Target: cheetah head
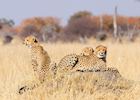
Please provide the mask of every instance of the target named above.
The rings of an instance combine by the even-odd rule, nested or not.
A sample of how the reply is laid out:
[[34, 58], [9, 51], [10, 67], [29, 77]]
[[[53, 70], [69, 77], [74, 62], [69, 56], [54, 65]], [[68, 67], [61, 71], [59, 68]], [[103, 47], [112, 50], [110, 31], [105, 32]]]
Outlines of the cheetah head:
[[98, 58], [102, 59], [106, 59], [107, 53], [107, 47], [102, 45], [100, 45], [96, 47], [95, 50], [95, 54]]
[[86, 47], [82, 49], [82, 51], [81, 55], [85, 55], [86, 56], [90, 55], [94, 53], [94, 51], [92, 47]]
[[23, 43], [29, 47], [31, 47], [36, 44], [38, 43], [38, 41], [35, 36], [31, 36], [33, 35], [29, 36], [25, 38]]

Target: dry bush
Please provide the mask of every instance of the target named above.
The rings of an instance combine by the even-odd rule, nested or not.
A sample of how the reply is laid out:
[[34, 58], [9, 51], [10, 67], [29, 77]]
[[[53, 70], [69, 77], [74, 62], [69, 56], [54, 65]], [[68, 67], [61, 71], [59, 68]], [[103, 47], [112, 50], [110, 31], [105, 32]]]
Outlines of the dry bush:
[[94, 17], [88, 16], [84, 17], [82, 17], [70, 22], [71, 23], [67, 23], [69, 24], [65, 27], [64, 33], [68, 36], [70, 37], [67, 39], [74, 40], [79, 40], [77, 39], [81, 37], [84, 38], [85, 37], [96, 36], [96, 32], [98, 31], [98, 27], [96, 23], [98, 22], [92, 18]]
[[83, 17], [92, 16], [92, 13], [88, 11], [81, 11], [74, 13], [70, 18], [68, 22], [70, 23], [78, 19]]
[[23, 38], [29, 35], [31, 35], [31, 34], [36, 36], [36, 38], [37, 36], [39, 40], [46, 42], [46, 40], [51, 39], [49, 38], [53, 38], [50, 35], [50, 34], [54, 36], [58, 36], [57, 35], [55, 35], [61, 31], [61, 27], [59, 19], [54, 17], [45, 17], [47, 18], [41, 17], [36, 17], [32, 18], [29, 18], [22, 21], [22, 22], [19, 26], [15, 27], [15, 32], [19, 34], [18, 35], [22, 37]]
[[13, 39], [13, 37], [8, 35], [7, 34], [4, 38], [4, 42], [3, 40], [4, 44], [12, 43], [11, 42]]

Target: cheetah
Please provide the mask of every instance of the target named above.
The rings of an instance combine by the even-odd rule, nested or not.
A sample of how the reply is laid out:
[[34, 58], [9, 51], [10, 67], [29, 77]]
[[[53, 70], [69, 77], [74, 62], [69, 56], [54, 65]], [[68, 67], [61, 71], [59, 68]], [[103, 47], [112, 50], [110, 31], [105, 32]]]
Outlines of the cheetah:
[[102, 45], [100, 45], [96, 47], [95, 50], [91, 47], [87, 47], [83, 48], [81, 53], [80, 54], [80, 55], [85, 56], [89, 56], [93, 54], [94, 53], [98, 58], [104, 60], [102, 61], [106, 62], [107, 51], [107, 47]]
[[31, 59], [32, 67], [34, 71], [35, 77], [37, 79], [36, 82], [32, 83], [33, 82], [28, 82], [32, 84], [30, 85], [26, 85], [22, 87], [19, 89], [19, 93], [22, 94], [24, 90], [26, 93], [26, 90], [32, 89], [38, 86], [44, 82], [45, 82], [47, 74], [48, 76], [49, 74], [50, 67], [51, 60], [48, 54], [39, 43], [36, 37], [32, 36], [29, 36], [25, 38], [24, 43], [24, 44], [30, 48], [31, 54]]
[[86, 47], [84, 48], [83, 48], [81, 53], [79, 54], [83, 56], [88, 56], [93, 54], [94, 52], [93, 48], [91, 47]]
[[[107, 51], [107, 47], [102, 45], [98, 45], [95, 49], [94, 51], [92, 47], [86, 47], [82, 49], [82, 51], [81, 55], [86, 56], [92, 55], [94, 53], [98, 58], [104, 60], [102, 61], [106, 62]], [[117, 69], [113, 67], [108, 68], [110, 67], [107, 68], [103, 70], [106, 71], [110, 71], [111, 70], [115, 72], [116, 71], [117, 73]]]
[[[106, 63], [107, 49], [107, 47], [102, 45], [98, 45], [95, 49], [95, 50], [94, 54], [100, 59], [104, 61]], [[119, 72], [117, 68], [113, 67], [107, 67], [103, 70], [101, 71], [112, 71], [110, 72], [118, 73], [119, 77], [121, 74]]]
[[[94, 69], [97, 71], [97, 69], [100, 70], [98, 69], [102, 69], [106, 70], [104, 69], [106, 65], [106, 60], [105, 62], [106, 58], [105, 59], [106, 55], [105, 56], [104, 58], [99, 57], [94, 51], [94, 49], [91, 47], [86, 47], [82, 49], [81, 57], [82, 56], [80, 59], [82, 63], [79, 65], [78, 64], [79, 68], [82, 64], [82, 67], [84, 65], [85, 66], [90, 66], [94, 65], [94, 68], [92, 67], [88, 67], [88, 71], [89, 70], [92, 71]], [[87, 68], [83, 67], [80, 68], [85, 69], [84, 72]], [[95, 50], [97, 52], [98, 50], [97, 51], [98, 47], [98, 45]], [[87, 63], [83, 63], [85, 59], [85, 61], [87, 61]], [[104, 47], [106, 46], [101, 46]], [[87, 58], [88, 60], [86, 60]], [[76, 68], [77, 70], [77, 67]]]
[[67, 55], [62, 58], [58, 64], [57, 69], [57, 73], [71, 72], [80, 71], [84, 71], [82, 72], [89, 71], [97, 71], [106, 67], [106, 63], [100, 59], [93, 53], [89, 55], [90, 54], [84, 53], [86, 54], [82, 53], [85, 55], [81, 55], [73, 54]]
[[[55, 71], [55, 75], [58, 71], [58, 73], [73, 71], [93, 71], [93, 69], [96, 70], [96, 71], [101, 69], [102, 67], [102, 69], [106, 67], [106, 63], [105, 60], [101, 59], [103, 58], [98, 57], [98, 55], [94, 54], [94, 49], [91, 47], [86, 47], [84, 48], [83, 48], [81, 53], [79, 54], [81, 55], [74, 54], [70, 54], [63, 57], [58, 64], [56, 68], [56, 66], [54, 67], [56, 72]], [[96, 50], [97, 52], [98, 47]], [[106, 59], [105, 57], [104, 59]]]
[[73, 69], [73, 67], [77, 64], [78, 60], [78, 56], [75, 54], [70, 54], [65, 56], [60, 60], [60, 61], [57, 66], [57, 73], [62, 73], [67, 72]]
[[95, 48], [95, 52], [94, 52], [96, 56], [100, 59], [102, 59], [105, 63], [106, 61], [107, 51], [107, 47], [102, 45], [100, 45]]
[[73, 70], [76, 71], [84, 71], [82, 72], [89, 71], [97, 71], [101, 69], [104, 69], [106, 66], [106, 62], [105, 62], [97, 57], [94, 53], [92, 53], [88, 55], [82, 55], [84, 56], [78, 55], [78, 59], [77, 63], [74, 67]]
[[[74, 54], [70, 54], [63, 57], [60, 61], [57, 67], [58, 71], [57, 69], [58, 73], [61, 72], [73, 72], [77, 71], [86, 72], [90, 72], [105, 71], [110, 71], [108, 70], [115, 72], [119, 73], [118, 72], [118, 70], [116, 68], [112, 67], [109, 68], [108, 66], [107, 68], [106, 61], [107, 47], [100, 45], [96, 47], [95, 52], [94, 51], [92, 47], [86, 47], [82, 49], [82, 53], [79, 54], [81, 55]], [[101, 49], [101, 56], [98, 56], [98, 53], [100, 53], [100, 49]], [[102, 50], [103, 47], [103, 51]], [[102, 53], [103, 52], [103, 55]]]

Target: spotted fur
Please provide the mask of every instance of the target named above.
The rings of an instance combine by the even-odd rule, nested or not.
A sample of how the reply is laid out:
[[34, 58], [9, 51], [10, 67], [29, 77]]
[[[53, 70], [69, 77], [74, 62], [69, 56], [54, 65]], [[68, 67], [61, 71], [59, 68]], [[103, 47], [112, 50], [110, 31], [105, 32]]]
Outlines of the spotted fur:
[[95, 50], [95, 54], [98, 58], [104, 60], [102, 61], [106, 62], [107, 51], [107, 47], [102, 45], [100, 45], [96, 47]]
[[19, 92], [20, 94], [29, 90], [31, 90], [39, 86], [39, 84], [43, 84], [41, 83], [45, 82], [46, 78], [49, 73], [50, 68], [49, 66], [51, 62], [51, 60], [48, 54], [38, 42], [39, 41], [35, 38], [37, 37], [31, 36], [29, 36], [25, 38], [24, 43], [24, 44], [30, 48], [31, 54], [31, 58], [32, 68], [33, 68], [36, 80], [37, 81], [32, 82], [32, 80], [29, 80], [25, 86], [22, 86], [19, 90]]

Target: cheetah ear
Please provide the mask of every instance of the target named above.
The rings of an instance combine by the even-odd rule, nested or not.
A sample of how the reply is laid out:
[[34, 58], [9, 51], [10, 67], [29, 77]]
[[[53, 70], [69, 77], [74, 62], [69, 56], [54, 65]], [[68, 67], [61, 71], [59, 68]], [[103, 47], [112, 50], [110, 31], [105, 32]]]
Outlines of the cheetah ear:
[[93, 52], [95, 52], [93, 48], [92, 51]]
[[38, 40], [36, 39], [33, 41], [36, 43], [38, 43]]

